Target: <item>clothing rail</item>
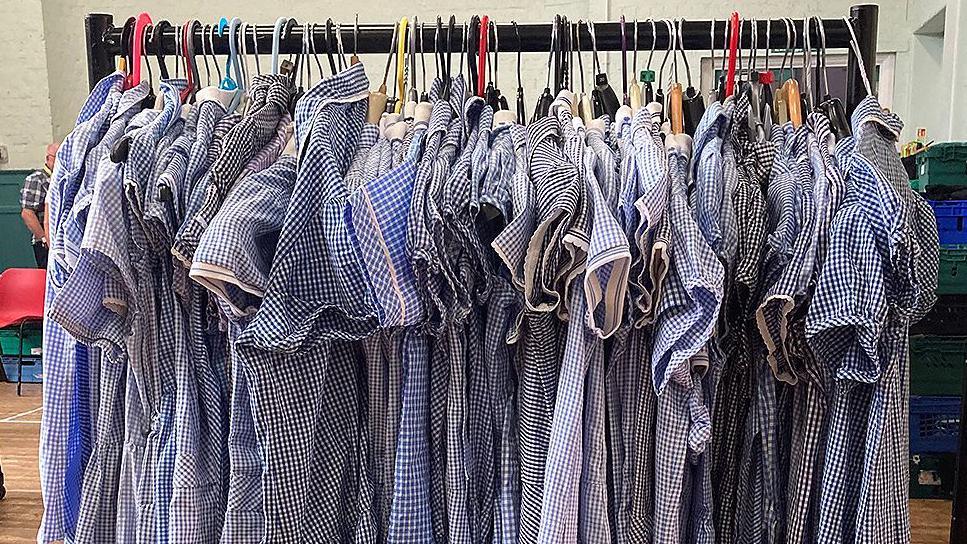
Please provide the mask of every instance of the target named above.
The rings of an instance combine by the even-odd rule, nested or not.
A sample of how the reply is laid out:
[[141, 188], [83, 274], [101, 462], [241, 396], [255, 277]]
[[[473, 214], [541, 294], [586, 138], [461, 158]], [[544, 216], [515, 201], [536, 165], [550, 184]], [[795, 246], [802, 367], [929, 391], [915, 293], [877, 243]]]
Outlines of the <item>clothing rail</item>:
[[[323, 23], [310, 25], [311, 39], [318, 52], [335, 51], [337, 30], [341, 35], [346, 53], [390, 53], [394, 24], [343, 24], [338, 28]], [[90, 87], [115, 69], [117, 56], [122, 54], [122, 28], [114, 26], [113, 15], [96, 13], [86, 16], [86, 36]], [[550, 53], [553, 23], [497, 23], [496, 27], [497, 41], [490, 35], [489, 51], [499, 44], [501, 53], [530, 52]], [[875, 64], [878, 6], [866, 4], [853, 6], [850, 15], [868, 77], [872, 82]], [[725, 54], [722, 48], [728, 22], [727, 17], [715, 21], [714, 32], [710, 20], [685, 20], [682, 25], [682, 48], [686, 50], [715, 50], [717, 55]], [[758, 48], [784, 49], [787, 45], [786, 22], [780, 19], [771, 20], [768, 41], [766, 35], [767, 20], [757, 20]], [[622, 51], [621, 26], [619, 22], [595, 22], [594, 26], [597, 51]], [[825, 19], [823, 24], [827, 49], [849, 48], [851, 36], [843, 19]], [[251, 25], [245, 36], [248, 51], [267, 53], [272, 50], [273, 25]], [[850, 55], [848, 66], [846, 104], [849, 114], [866, 93], [854, 56]], [[149, 40], [145, 47], [145, 55], [155, 55], [159, 46], [163, 54], [174, 55], [176, 51], [175, 28], [164, 27], [157, 42]], [[280, 42], [280, 53], [289, 54], [302, 52], [304, 22], [292, 27]], [[638, 51], [651, 50], [652, 24], [648, 21], [638, 20]], [[453, 29], [451, 39], [454, 63], [461, 62], [464, 26], [459, 21]], [[669, 31], [660, 20], [654, 26], [655, 51], [661, 54], [669, 45]], [[434, 18], [423, 22], [422, 37], [425, 50], [431, 53], [437, 29]], [[208, 47], [210, 32], [203, 35], [204, 26], [198, 24], [192, 34], [196, 55]], [[213, 36], [211, 42], [217, 55], [229, 54], [228, 35]], [[577, 34], [582, 51], [592, 51], [591, 37], [585, 25], [579, 25]], [[752, 20], [744, 20], [740, 48], [750, 49], [752, 45]], [[803, 20], [793, 20], [796, 49], [804, 45]], [[625, 21], [625, 42], [628, 50], [633, 50], [634, 21]], [[810, 25], [811, 44], [818, 47], [820, 40], [816, 25]], [[447, 42], [448, 25], [445, 19], [439, 40], [441, 45]], [[570, 35], [562, 23], [558, 35]], [[470, 40], [471, 53], [477, 49], [474, 38]], [[479, 36], [479, 31], [470, 28], [469, 36]], [[555, 81], [560, 81], [559, 73], [555, 72]]]

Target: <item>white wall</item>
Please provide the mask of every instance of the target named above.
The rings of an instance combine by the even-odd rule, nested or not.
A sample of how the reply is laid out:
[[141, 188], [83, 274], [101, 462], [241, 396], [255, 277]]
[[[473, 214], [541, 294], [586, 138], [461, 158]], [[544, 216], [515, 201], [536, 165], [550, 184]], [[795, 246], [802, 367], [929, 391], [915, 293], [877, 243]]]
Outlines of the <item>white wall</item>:
[[44, 20], [40, 0], [4, 0], [0, 13], [0, 145], [6, 146], [10, 161], [0, 165], [0, 169], [11, 168], [36, 168], [44, 163], [44, 146], [51, 140], [52, 130], [47, 61], [45, 46]]
[[[417, 15], [433, 21], [436, 15], [455, 13], [460, 21], [485, 8], [493, 20], [528, 22], [552, 20], [554, 13], [564, 13], [572, 19], [616, 20], [623, 13], [628, 19], [654, 17], [697, 19], [725, 18], [733, 9], [748, 17], [800, 17], [810, 14], [830, 18], [848, 15], [850, 0], [739, 0], [729, 3], [713, 0], [692, 0], [688, 2], [640, 2], [629, 0], [544, 0], [540, 2], [493, 2], [476, 5], [445, 0], [422, 0], [378, 3], [348, 2], [319, 3], [308, 0], [276, 0], [270, 3], [221, 0], [196, 1], [176, 0], [162, 3], [139, 0], [6, 0], [0, 14], [0, 123], [0, 143], [9, 147], [11, 160], [0, 168], [34, 167], [43, 159], [43, 145], [69, 131], [87, 92], [86, 54], [84, 47], [84, 15], [89, 12], [113, 13], [118, 21], [146, 9], [156, 18], [166, 18], [176, 24], [192, 17], [208, 23], [223, 15], [236, 15], [247, 21], [267, 23], [284, 14], [302, 21], [324, 21], [327, 17], [350, 22], [358, 9], [361, 22], [390, 22], [404, 15]], [[896, 77], [893, 108], [908, 122], [904, 137], [910, 137], [917, 126], [926, 126], [932, 139], [967, 139], [967, 109], [950, 107], [950, 98], [967, 87], [967, 63], [955, 61], [967, 45], [967, 32], [958, 32], [967, 14], [958, 0], [880, 0], [879, 52], [896, 52]], [[524, 79], [529, 108], [544, 86], [546, 57], [525, 54]], [[912, 33], [946, 5], [945, 31], [941, 49], [936, 39], [917, 37]], [[928, 71], [940, 70], [942, 92], [931, 94], [925, 105], [922, 75], [927, 68], [919, 60], [938, 58], [943, 59]], [[514, 68], [513, 56], [502, 56], [500, 75], [505, 92], [513, 88]], [[383, 59], [365, 59], [371, 80], [382, 78]], [[617, 54], [601, 55], [611, 74], [620, 73]], [[693, 73], [697, 78], [700, 53], [690, 54]]]

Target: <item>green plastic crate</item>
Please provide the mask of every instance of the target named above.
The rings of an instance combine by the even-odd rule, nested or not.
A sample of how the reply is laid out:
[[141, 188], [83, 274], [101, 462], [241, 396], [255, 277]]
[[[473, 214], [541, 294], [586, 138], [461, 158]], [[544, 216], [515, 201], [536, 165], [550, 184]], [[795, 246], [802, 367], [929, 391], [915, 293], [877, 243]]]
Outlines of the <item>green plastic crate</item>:
[[922, 192], [930, 185], [962, 185], [967, 186], [967, 142], [947, 142], [935, 144], [917, 155], [917, 178], [911, 182], [915, 189]]
[[967, 365], [967, 337], [945, 337], [916, 335], [910, 337], [910, 395], [921, 396], [960, 396], [962, 392], [962, 384], [965, 365]]
[[967, 246], [947, 246], [940, 249], [938, 286], [936, 292], [941, 295], [962, 294], [967, 294]]
[[919, 499], [952, 499], [955, 491], [956, 481], [957, 457], [955, 453], [944, 453], [942, 454], [911, 454], [909, 463], [910, 471], [910, 498]]
[[[38, 325], [28, 324], [25, 328], [25, 336], [23, 346], [23, 354], [28, 356], [31, 355], [39, 355], [39, 351], [42, 344], [42, 331]], [[16, 356], [19, 345], [18, 333], [18, 329], [10, 328], [0, 329], [0, 347], [3, 355], [11, 355]]]

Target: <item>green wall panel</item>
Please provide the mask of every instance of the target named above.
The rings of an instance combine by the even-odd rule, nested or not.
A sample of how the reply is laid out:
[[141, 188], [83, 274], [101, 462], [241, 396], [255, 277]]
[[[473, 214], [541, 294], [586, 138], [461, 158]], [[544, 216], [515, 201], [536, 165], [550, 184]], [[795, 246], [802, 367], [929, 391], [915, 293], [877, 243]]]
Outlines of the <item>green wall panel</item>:
[[32, 252], [30, 233], [24, 225], [20, 215], [20, 192], [24, 179], [30, 172], [22, 170], [5, 170], [0, 172], [0, 270], [19, 267], [35, 267], [36, 263]]

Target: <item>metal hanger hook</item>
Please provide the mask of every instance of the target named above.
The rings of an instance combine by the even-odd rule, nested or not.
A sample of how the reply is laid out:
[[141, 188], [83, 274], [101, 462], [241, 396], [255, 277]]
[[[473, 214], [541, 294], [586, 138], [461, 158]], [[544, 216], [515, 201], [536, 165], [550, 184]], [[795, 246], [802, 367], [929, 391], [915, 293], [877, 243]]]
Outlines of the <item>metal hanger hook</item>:
[[677, 35], [676, 42], [681, 53], [686, 72], [686, 79], [688, 88], [693, 88], [692, 80], [690, 70], [690, 68], [684, 47], [683, 32], [683, 27], [685, 22], [684, 18], [679, 18], [677, 22]]

